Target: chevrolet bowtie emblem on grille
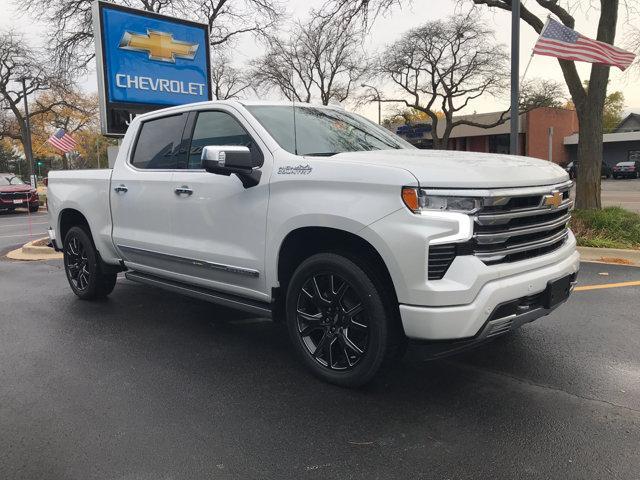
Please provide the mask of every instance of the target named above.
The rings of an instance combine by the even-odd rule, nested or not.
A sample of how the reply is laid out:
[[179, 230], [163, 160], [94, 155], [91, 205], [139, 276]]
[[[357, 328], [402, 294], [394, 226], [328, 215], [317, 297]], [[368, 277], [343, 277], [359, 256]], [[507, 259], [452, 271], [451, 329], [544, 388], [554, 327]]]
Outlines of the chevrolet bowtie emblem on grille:
[[175, 63], [175, 59], [178, 58], [193, 60], [199, 46], [198, 44], [174, 39], [172, 34], [153, 30], [147, 30], [147, 34], [141, 34], [125, 31], [119, 45], [122, 49], [135, 51], [148, 52], [149, 59], [154, 60]]
[[543, 205], [552, 208], [557, 208], [561, 205], [563, 198], [563, 194], [558, 191], [554, 191], [550, 194], [544, 196], [543, 201]]

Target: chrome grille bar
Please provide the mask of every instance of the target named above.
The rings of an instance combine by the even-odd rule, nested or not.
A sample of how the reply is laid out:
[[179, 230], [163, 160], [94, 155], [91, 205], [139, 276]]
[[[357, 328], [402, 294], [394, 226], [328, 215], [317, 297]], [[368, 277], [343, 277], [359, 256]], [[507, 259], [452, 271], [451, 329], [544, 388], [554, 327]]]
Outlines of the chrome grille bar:
[[489, 244], [502, 243], [513, 237], [515, 237], [552, 230], [561, 226], [565, 226], [570, 219], [570, 214], [568, 213], [559, 218], [554, 220], [536, 224], [532, 226], [517, 227], [497, 232], [485, 233], [475, 233], [474, 237], [477, 243], [482, 245]]
[[568, 231], [565, 229], [550, 237], [535, 241], [515, 245], [500, 249], [483, 252], [481, 251], [476, 251], [475, 254], [478, 258], [484, 262], [496, 262], [502, 260], [508, 255], [510, 255], [553, 245], [554, 243], [558, 243], [565, 240], [568, 235]]
[[547, 207], [540, 208], [540, 207], [517, 210], [512, 210], [501, 213], [484, 214], [482, 213], [477, 214], [474, 219], [477, 224], [485, 226], [496, 225], [501, 225], [507, 223], [513, 219], [555, 213], [562, 210], [570, 210], [573, 206], [573, 201], [567, 200], [561, 204], [558, 208], [554, 209]]

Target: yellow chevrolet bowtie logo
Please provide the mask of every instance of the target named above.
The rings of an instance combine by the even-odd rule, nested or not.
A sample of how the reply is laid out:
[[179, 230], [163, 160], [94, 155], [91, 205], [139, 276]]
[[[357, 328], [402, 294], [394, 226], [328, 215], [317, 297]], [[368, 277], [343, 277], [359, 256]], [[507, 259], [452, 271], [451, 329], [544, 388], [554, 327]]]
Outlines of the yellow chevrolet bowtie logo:
[[550, 195], [545, 195], [543, 201], [543, 205], [552, 208], [557, 208], [561, 205], [563, 198], [563, 194], [558, 191], [553, 191]]
[[139, 34], [126, 31], [123, 36], [120, 42], [119, 47], [126, 50], [148, 52], [149, 59], [167, 62], [174, 63], [176, 58], [180, 58], [193, 60], [199, 45], [192, 43], [173, 39], [173, 34], [151, 30], [147, 30], [147, 34]]

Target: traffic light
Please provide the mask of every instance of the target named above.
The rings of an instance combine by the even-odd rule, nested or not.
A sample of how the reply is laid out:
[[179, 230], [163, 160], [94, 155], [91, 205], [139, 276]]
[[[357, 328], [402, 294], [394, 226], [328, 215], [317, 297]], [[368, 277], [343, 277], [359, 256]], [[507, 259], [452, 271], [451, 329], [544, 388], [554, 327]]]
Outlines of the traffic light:
[[38, 161], [37, 164], [37, 166], [43, 166], [44, 164], [44, 162], [40, 161]]

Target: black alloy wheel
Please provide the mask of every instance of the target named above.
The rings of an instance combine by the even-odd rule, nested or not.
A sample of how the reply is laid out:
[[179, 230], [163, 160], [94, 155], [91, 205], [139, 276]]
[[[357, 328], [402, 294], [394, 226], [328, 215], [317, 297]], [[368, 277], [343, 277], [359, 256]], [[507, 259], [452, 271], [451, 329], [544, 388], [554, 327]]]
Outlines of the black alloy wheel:
[[105, 272], [92, 239], [84, 228], [76, 226], [69, 229], [64, 239], [63, 246], [63, 256], [66, 275], [72, 290], [81, 299], [90, 300], [107, 296], [115, 287], [117, 274]]
[[361, 299], [350, 283], [337, 274], [330, 273], [312, 275], [301, 288], [297, 298], [296, 323], [301, 340], [313, 358], [321, 365], [332, 370], [344, 370], [352, 368], [358, 363], [366, 352], [368, 340], [369, 320]]
[[312, 256], [301, 263], [293, 274], [287, 287], [286, 308], [287, 327], [294, 349], [305, 365], [317, 376], [329, 382], [348, 387], [358, 387], [371, 380], [390, 351], [390, 347], [387, 309], [380, 284], [364, 262], [337, 253], [320, 253]]
[[64, 252], [66, 261], [66, 268], [68, 273], [68, 277], [74, 289], [80, 292], [85, 291], [89, 285], [89, 279], [92, 274], [89, 270], [90, 267], [87, 256], [87, 252], [84, 245], [77, 236], [72, 236], [66, 244]]

